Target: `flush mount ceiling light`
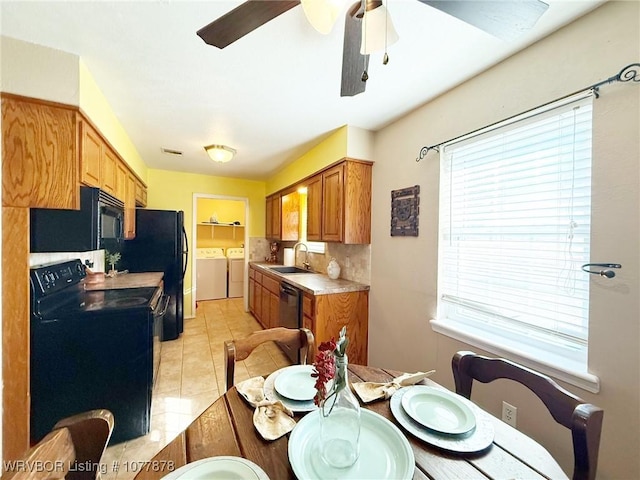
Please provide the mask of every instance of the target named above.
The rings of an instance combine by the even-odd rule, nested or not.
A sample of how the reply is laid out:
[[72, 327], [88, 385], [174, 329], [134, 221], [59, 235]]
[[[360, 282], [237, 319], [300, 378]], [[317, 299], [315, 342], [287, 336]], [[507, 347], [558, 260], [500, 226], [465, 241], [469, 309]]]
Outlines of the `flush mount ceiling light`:
[[230, 147], [223, 145], [211, 145], [203, 147], [211, 159], [216, 162], [220, 163], [224, 163], [228, 162], [232, 159], [236, 152], [236, 150]]

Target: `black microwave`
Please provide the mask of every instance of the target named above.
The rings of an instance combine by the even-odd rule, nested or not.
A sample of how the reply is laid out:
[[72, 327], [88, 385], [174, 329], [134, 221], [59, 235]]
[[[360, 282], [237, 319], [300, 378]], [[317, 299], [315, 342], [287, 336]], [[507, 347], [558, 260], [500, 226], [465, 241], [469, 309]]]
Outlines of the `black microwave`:
[[123, 242], [124, 224], [124, 205], [122, 201], [97, 188], [89, 187], [80, 187], [80, 210], [48, 209], [30, 209], [30, 252], [80, 252], [106, 249], [112, 252], [120, 251]]

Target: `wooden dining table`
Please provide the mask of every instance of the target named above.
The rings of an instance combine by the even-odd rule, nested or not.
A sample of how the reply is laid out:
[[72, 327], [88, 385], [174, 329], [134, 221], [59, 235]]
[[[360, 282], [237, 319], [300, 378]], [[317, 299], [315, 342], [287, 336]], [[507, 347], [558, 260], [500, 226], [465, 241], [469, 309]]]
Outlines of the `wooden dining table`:
[[[297, 479], [288, 458], [288, 434], [274, 441], [265, 441], [253, 426], [253, 409], [233, 387], [219, 398], [150, 461], [141, 466], [134, 480], [150, 480], [157, 479], [188, 463], [214, 456], [239, 456], [249, 460], [260, 466], [271, 480]], [[433, 446], [407, 432], [395, 419], [390, 406], [390, 400], [381, 400], [361, 405], [393, 422], [404, 434], [408, 440], [415, 458], [414, 479], [567, 479], [567, 476], [547, 450], [531, 438], [489, 414], [494, 431], [493, 442], [484, 450], [469, 454], [458, 454]], [[349, 365], [349, 379], [351, 383], [360, 381], [387, 382], [403, 372], [357, 365]], [[421, 384], [439, 387], [435, 382], [425, 378]], [[300, 419], [304, 414], [296, 414], [296, 419]]]

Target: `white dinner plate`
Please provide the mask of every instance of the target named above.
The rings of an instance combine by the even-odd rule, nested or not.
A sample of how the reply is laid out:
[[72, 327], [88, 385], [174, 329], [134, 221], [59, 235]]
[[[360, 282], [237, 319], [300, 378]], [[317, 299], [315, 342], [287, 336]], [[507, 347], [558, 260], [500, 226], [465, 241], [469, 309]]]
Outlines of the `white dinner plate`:
[[417, 385], [407, 391], [402, 397], [402, 406], [408, 415], [425, 427], [438, 432], [452, 435], [466, 433], [476, 426], [475, 415], [467, 405], [456, 394], [429, 386]]
[[279, 375], [275, 378], [274, 383], [275, 390], [281, 395], [292, 400], [299, 401], [307, 401], [312, 400], [316, 394], [315, 379], [311, 375], [314, 369], [313, 365], [294, 365], [282, 369]]
[[207, 458], [190, 463], [179, 468], [167, 475], [162, 480], [269, 480], [268, 476], [259, 466], [252, 462], [241, 457], [227, 456], [220, 456]]
[[315, 479], [332, 479], [339, 478], [344, 480], [379, 479], [403, 480], [412, 478], [415, 470], [415, 461], [413, 452], [407, 439], [401, 431], [390, 421], [378, 414], [369, 410], [361, 409], [360, 456], [353, 466], [342, 469], [333, 468], [325, 463], [318, 452], [318, 445], [320, 426], [319, 411], [317, 410], [308, 414], [299, 421], [291, 433], [288, 445], [288, 456], [293, 470], [297, 478], [306, 480]]
[[[264, 388], [264, 394], [266, 399], [272, 401], [281, 401], [284, 406], [285, 406], [295, 413], [300, 413], [309, 412], [317, 409], [318, 407], [314, 403], [313, 399], [304, 401], [292, 400], [278, 393], [275, 388], [275, 381], [282, 372], [287, 368], [292, 368], [290, 367], [285, 367], [274, 372], [265, 379]], [[313, 369], [313, 366], [308, 365], [306, 366], [295, 366], [298, 367], [304, 367]]]
[[462, 397], [461, 401], [466, 402], [468, 407], [472, 409], [476, 417], [476, 427], [467, 433], [456, 435], [448, 435], [439, 433], [426, 428], [411, 418], [404, 410], [401, 403], [404, 395], [416, 386], [400, 388], [390, 399], [391, 412], [401, 426], [414, 436], [423, 441], [446, 451], [458, 453], [474, 453], [483, 451], [492, 445], [494, 437], [493, 417], [468, 400]]

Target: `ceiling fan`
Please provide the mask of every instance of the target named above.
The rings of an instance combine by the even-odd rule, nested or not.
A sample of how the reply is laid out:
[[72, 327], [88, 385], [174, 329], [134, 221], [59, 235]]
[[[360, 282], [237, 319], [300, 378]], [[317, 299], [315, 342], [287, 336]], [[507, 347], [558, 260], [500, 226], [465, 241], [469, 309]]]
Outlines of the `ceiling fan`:
[[[440, 10], [503, 40], [511, 40], [532, 27], [549, 6], [540, 0], [417, 0], [422, 3]], [[302, 3], [306, 10], [305, 3], [317, 2], [326, 3], [331, 0], [248, 0], [196, 32], [208, 44], [222, 49], [261, 26]], [[382, 5], [382, 0], [362, 0], [353, 4], [346, 12], [343, 51], [341, 96], [353, 96], [364, 92], [368, 76], [367, 72], [369, 56], [361, 47], [363, 37], [362, 26], [364, 16]]]

